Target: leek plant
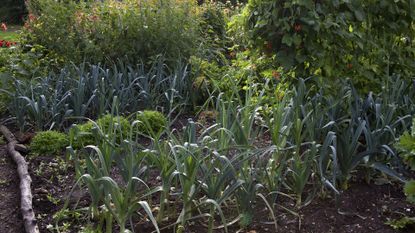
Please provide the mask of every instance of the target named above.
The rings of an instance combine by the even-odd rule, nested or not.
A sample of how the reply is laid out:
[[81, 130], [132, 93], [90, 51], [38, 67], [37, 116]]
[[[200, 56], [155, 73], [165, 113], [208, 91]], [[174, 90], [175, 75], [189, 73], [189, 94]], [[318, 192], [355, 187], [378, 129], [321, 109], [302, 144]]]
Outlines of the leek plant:
[[259, 173], [264, 185], [271, 194], [271, 199], [273, 203], [277, 200], [278, 193], [280, 193], [281, 186], [287, 173], [287, 161], [290, 157], [290, 152], [285, 148], [289, 147], [289, 142], [291, 131], [293, 125], [291, 121], [292, 111], [292, 107], [287, 107], [289, 99], [289, 95], [286, 95], [281, 101], [277, 100], [273, 103], [269, 114], [265, 116], [266, 121], [267, 131], [271, 137], [271, 146], [270, 146], [262, 151], [260, 157], [260, 161], [265, 161], [267, 162], [261, 166], [265, 167], [264, 171]]
[[[71, 150], [74, 154], [72, 155], [75, 160], [85, 160], [85, 166], [76, 166], [80, 175], [80, 182], [85, 183], [87, 187], [92, 200], [91, 209], [93, 217], [99, 216], [99, 207], [102, 203], [110, 215], [104, 214], [106, 225], [106, 232], [112, 232], [112, 220], [114, 218], [120, 228], [120, 232], [129, 232], [127, 223], [131, 221], [133, 215], [137, 214], [140, 209], [143, 209], [159, 233], [158, 225], [150, 207], [146, 199], [149, 200], [152, 194], [161, 190], [161, 187], [149, 188], [142, 178], [147, 167], [143, 165], [142, 157], [137, 156], [137, 147], [130, 141], [134, 135], [123, 135], [120, 122], [116, 122], [121, 118], [115, 116], [110, 123], [109, 128], [101, 129], [99, 124], [93, 122], [95, 130], [93, 132], [94, 136], [99, 139], [97, 145], [88, 145], [85, 149], [78, 152]], [[122, 182], [118, 181], [114, 178], [114, 167], [118, 170], [122, 177]], [[120, 144], [118, 139], [120, 135], [125, 137]], [[115, 99], [113, 103], [118, 103]]]
[[21, 126], [32, 125], [37, 129], [44, 130], [51, 128], [61, 129], [69, 125], [68, 118], [75, 119], [81, 117], [87, 117], [94, 119], [103, 114], [113, 111], [112, 99], [117, 96], [119, 101], [118, 112], [128, 114], [148, 108], [161, 108], [168, 113], [178, 109], [177, 106], [184, 106], [190, 101], [187, 97], [191, 87], [186, 65], [175, 67], [171, 70], [163, 63], [163, 59], [159, 58], [150, 69], [144, 69], [144, 64], [133, 65], [119, 63], [109, 67], [98, 65], [82, 64], [78, 66], [69, 66], [61, 70], [60, 74], [52, 74], [31, 80], [15, 80], [12, 87], [5, 91], [12, 98], [9, 109]]

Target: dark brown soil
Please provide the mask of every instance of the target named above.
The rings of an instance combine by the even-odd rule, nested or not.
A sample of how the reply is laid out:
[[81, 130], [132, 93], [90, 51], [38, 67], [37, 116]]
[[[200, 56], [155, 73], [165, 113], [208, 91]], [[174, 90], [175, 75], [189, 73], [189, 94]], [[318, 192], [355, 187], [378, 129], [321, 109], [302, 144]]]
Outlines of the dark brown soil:
[[[281, 233], [392, 233], [396, 232], [409, 233], [415, 232], [415, 228], [410, 228], [403, 230], [395, 230], [384, 223], [391, 219], [398, 219], [404, 215], [411, 216], [415, 216], [415, 206], [405, 201], [405, 197], [402, 192], [400, 185], [392, 184], [380, 185], [361, 183], [355, 183], [346, 191], [340, 196], [337, 208], [334, 199], [330, 198], [325, 199], [319, 198], [315, 199], [311, 204], [297, 211], [301, 219], [280, 209], [276, 212], [278, 224], [277, 231], [274, 225], [270, 223], [268, 211], [264, 208], [257, 207], [254, 222], [251, 226], [246, 229], [240, 229], [237, 225], [230, 227], [229, 232], [248, 233], [260, 233], [264, 232]], [[207, 229], [202, 227], [196, 223], [188, 232], [205, 232]], [[287, 202], [279, 203], [295, 211], [294, 203]]]
[[[336, 205], [333, 197], [317, 197], [306, 207], [296, 210], [291, 200], [277, 199], [278, 204], [295, 211], [300, 218], [282, 209], [276, 211], [278, 226], [278, 231], [273, 225], [269, 223], [268, 212], [263, 206], [257, 207], [253, 224], [242, 231], [237, 223], [229, 228], [229, 232], [254, 233], [266, 232], [287, 233], [347, 233], [351, 232], [360, 233], [378, 232], [382, 233], [403, 232], [415, 232], [414, 228], [398, 232], [384, 223], [391, 219], [397, 219], [405, 215], [410, 216], [415, 216], [415, 206], [408, 203], [403, 193], [401, 184], [386, 183], [382, 185], [368, 184], [360, 180], [353, 182], [350, 188], [341, 194]], [[47, 227], [55, 224], [53, 215], [61, 209], [68, 198], [68, 194], [75, 182], [74, 177], [74, 169], [69, 166], [65, 167], [63, 162], [64, 157], [54, 157], [48, 156], [34, 157], [26, 156], [29, 162], [30, 171], [33, 181], [32, 185], [34, 210], [38, 218], [40, 232], [50, 232]], [[0, 177], [1, 199], [0, 218], [3, 224], [0, 225], [0, 232], [22, 232], [22, 224], [20, 217], [18, 180], [15, 170], [15, 166], [5, 154], [4, 148], [0, 150], [1, 159], [0, 168]], [[81, 200], [77, 207], [88, 206], [88, 194], [78, 191], [69, 199], [71, 203]], [[68, 215], [70, 225], [68, 232], [79, 232], [80, 228], [86, 223], [87, 219], [76, 219]], [[203, 223], [196, 221], [186, 228], [185, 232], [194, 232], [201, 233], [207, 231]], [[155, 230], [150, 223], [138, 223], [137, 230], [141, 233], [149, 233]], [[156, 174], [151, 173], [148, 182], [157, 185]], [[165, 229], [163, 233], [175, 232], [172, 229]], [[158, 198], [154, 198], [152, 203], [157, 202]], [[222, 232], [218, 229], [217, 233]]]
[[3, 144], [0, 148], [0, 232], [5, 233], [19, 233], [24, 232], [24, 228], [20, 211], [20, 197], [19, 180], [17, 174], [16, 166], [8, 155]]
[[[415, 207], [407, 202], [399, 184], [388, 184], [382, 185], [368, 184], [361, 182], [352, 184], [350, 188], [339, 197], [339, 208], [337, 208], [333, 198], [317, 198], [309, 205], [296, 212], [301, 216], [301, 221], [293, 215], [281, 210], [276, 213], [278, 216], [278, 231], [276, 231], [273, 225], [261, 223], [266, 219], [268, 215], [267, 211], [259, 209], [253, 225], [246, 230], [240, 230], [237, 224], [231, 227], [229, 232], [240, 232], [253, 233], [257, 232], [306, 233], [346, 233], [353, 232], [358, 233], [379, 232], [386, 233], [399, 232], [384, 223], [390, 219], [396, 219], [405, 214], [409, 216], [415, 216]], [[41, 176], [36, 175], [36, 172], [32, 171], [35, 189], [34, 194], [34, 206], [36, 213], [43, 217], [39, 220], [39, 227], [45, 232], [47, 225], [53, 223], [52, 215], [58, 211], [62, 206], [73, 183], [73, 171], [69, 169], [66, 173], [66, 179], [59, 180], [57, 175], [45, 170]], [[186, 232], [205, 232], [206, 228], [197, 223], [186, 229]], [[38, 168], [41, 161], [50, 165], [51, 162], [44, 158], [37, 158], [32, 160], [32, 168]], [[138, 232], [151, 232], [155, 229], [149, 224], [145, 224], [137, 228], [143, 230]], [[280, 204], [295, 210], [291, 202], [280, 200]], [[51, 195], [60, 201], [58, 203], [54, 203], [46, 196]], [[401, 232], [415, 232], [409, 229]], [[162, 232], [173, 232], [173, 230], [166, 230]], [[73, 226], [76, 230], [80, 226]], [[52, 168], [56, 165], [52, 162]], [[86, 200], [86, 196], [82, 199]]]
[[[28, 156], [29, 166], [29, 171], [33, 181], [32, 185], [33, 199], [33, 207], [38, 218], [38, 225], [41, 232], [57, 232], [54, 230], [48, 230], [56, 222], [53, 216], [64, 207], [67, 200], [70, 206], [80, 198], [80, 194], [83, 198], [83, 193], [79, 193], [77, 189], [69, 199], [69, 195], [75, 182], [73, 168], [65, 165], [69, 165], [64, 162], [64, 157], [41, 156], [37, 157], [32, 157]], [[82, 224], [73, 224], [70, 226], [71, 232], [78, 232]], [[84, 201], [88, 202], [86, 197], [80, 204], [81, 206]], [[75, 218], [73, 222], [77, 222]], [[65, 216], [70, 218], [72, 216]]]
[[[380, 232], [384, 233], [401, 232], [415, 232], [412, 228], [399, 232], [384, 223], [390, 219], [398, 219], [404, 215], [415, 216], [415, 207], [407, 202], [400, 184], [389, 184], [379, 185], [356, 182], [347, 190], [340, 195], [337, 209], [335, 200], [330, 197], [325, 199], [319, 198], [314, 199], [311, 204], [297, 211], [301, 218], [300, 222], [297, 217], [280, 209], [276, 214], [278, 218], [278, 229], [277, 232], [272, 224], [263, 223], [269, 214], [264, 208], [258, 209], [253, 225], [245, 230], [241, 230], [238, 225], [230, 227], [229, 232], [253, 233], [268, 232], [295, 233], [347, 233], [352, 232], [357, 233]], [[73, 183], [73, 170], [56, 169], [58, 163], [50, 159], [43, 157], [31, 159], [32, 174], [34, 182], [34, 206], [36, 213], [43, 217], [38, 221], [41, 232], [46, 232], [46, 226], [53, 223], [52, 215], [61, 208]], [[206, 228], [196, 222], [187, 228], [185, 232], [205, 232]], [[138, 225], [139, 232], [149, 233], [154, 230], [150, 223]], [[284, 200], [279, 200], [280, 204], [295, 211], [294, 204]], [[36, 171], [41, 167], [40, 163], [47, 163], [47, 169], [43, 170], [40, 177]], [[87, 196], [80, 194], [75, 194], [85, 201], [84, 205], [87, 205]], [[58, 199], [58, 204], [47, 198], [48, 194]], [[71, 226], [73, 232], [77, 232], [80, 226]], [[166, 229], [163, 233], [173, 232], [173, 229]], [[65, 177], [58, 179], [60, 173]], [[149, 175], [155, 179], [157, 174]]]
[[[300, 211], [301, 221], [300, 229], [298, 229], [298, 220], [290, 224], [288, 219], [284, 225], [284, 222], [280, 223], [281, 228], [280, 232], [307, 232], [311, 233], [318, 232], [326, 232], [347, 233], [352, 232], [356, 233], [379, 232], [386, 233], [399, 232], [384, 223], [391, 219], [397, 219], [401, 217], [405, 214], [409, 216], [415, 216], [415, 206], [412, 205], [405, 201], [405, 197], [401, 190], [401, 186], [393, 184], [380, 185], [361, 183], [355, 183], [339, 197], [338, 209], [334, 200], [332, 199], [325, 200], [321, 199], [314, 200], [311, 204]], [[409, 229], [401, 232], [415, 232]]]

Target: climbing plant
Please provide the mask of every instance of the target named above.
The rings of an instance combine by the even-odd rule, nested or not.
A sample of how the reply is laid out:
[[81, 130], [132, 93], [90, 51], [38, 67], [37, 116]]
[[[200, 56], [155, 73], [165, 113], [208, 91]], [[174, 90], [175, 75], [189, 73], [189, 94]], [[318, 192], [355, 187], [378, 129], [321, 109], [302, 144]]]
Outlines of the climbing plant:
[[254, 46], [270, 55], [276, 55], [276, 61], [286, 69], [294, 69], [297, 75], [304, 76], [314, 75], [333, 78], [348, 76], [353, 76], [354, 82], [368, 90], [367, 84], [376, 84], [380, 78], [393, 73], [401, 74], [411, 78], [415, 72], [415, 64], [412, 59], [415, 54], [414, 38], [415, 34], [415, 1], [411, 0], [382, 1], [368, 0], [289, 0], [250, 0], [243, 12], [244, 22], [247, 33]]

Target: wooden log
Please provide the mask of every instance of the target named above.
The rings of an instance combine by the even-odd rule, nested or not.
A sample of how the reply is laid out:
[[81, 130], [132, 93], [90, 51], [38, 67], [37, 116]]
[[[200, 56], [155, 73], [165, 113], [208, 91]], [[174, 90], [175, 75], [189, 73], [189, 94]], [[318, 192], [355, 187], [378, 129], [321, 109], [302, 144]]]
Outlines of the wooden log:
[[14, 135], [9, 131], [7, 127], [0, 125], [0, 132], [3, 134], [7, 141], [7, 151], [17, 165], [17, 170], [20, 180], [21, 202], [21, 208], [25, 229], [26, 233], [39, 233], [39, 231], [32, 204], [32, 200], [31, 183], [32, 181], [29, 173], [27, 164], [24, 158], [16, 149], [18, 143]]

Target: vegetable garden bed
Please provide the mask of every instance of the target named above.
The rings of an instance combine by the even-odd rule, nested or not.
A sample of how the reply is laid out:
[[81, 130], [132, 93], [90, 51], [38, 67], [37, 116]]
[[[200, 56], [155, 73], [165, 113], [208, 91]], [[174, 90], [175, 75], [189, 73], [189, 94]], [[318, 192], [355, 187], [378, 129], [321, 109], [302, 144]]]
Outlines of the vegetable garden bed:
[[[340, 208], [336, 208], [336, 202], [330, 197], [316, 197], [312, 203], [302, 208], [295, 216], [283, 209], [278, 209], [278, 218], [279, 230], [275, 231], [273, 225], [268, 222], [263, 223], [263, 217], [268, 214], [265, 206], [257, 207], [257, 213], [252, 226], [245, 230], [240, 230], [236, 223], [230, 228], [229, 232], [245, 232], [249, 233], [272, 232], [336, 232], [341, 233], [354, 232], [358, 233], [373, 232], [391, 233], [396, 231], [385, 223], [390, 220], [399, 218], [403, 215], [411, 215], [415, 213], [415, 207], [408, 203], [400, 185], [381, 178], [369, 184], [362, 180], [354, 180], [349, 189], [341, 194], [338, 203]], [[78, 209], [86, 208], [90, 203], [90, 199], [86, 192], [79, 190], [74, 191], [69, 199], [68, 196], [75, 182], [75, 173], [73, 167], [65, 161], [65, 154], [54, 158], [43, 156], [29, 157], [29, 163], [30, 173], [33, 180], [33, 198], [34, 208], [38, 221], [40, 232], [49, 232], [53, 227], [57, 214], [61, 210], [68, 199], [72, 206], [79, 200]], [[5, 182], [1, 183], [2, 189], [3, 201], [0, 208], [3, 212], [2, 217], [9, 219], [1, 226], [4, 233], [11, 229], [16, 229], [9, 232], [21, 232], [21, 223], [18, 219], [19, 215], [8, 215], [13, 208], [13, 213], [18, 213], [19, 209], [15, 206], [18, 202], [14, 195], [20, 190], [11, 188], [18, 182], [15, 175], [5, 175]], [[79, 232], [82, 225], [86, 223], [81, 214], [82, 212], [69, 211], [63, 213], [63, 222], [67, 222], [66, 232]], [[4, 150], [1, 150], [3, 160], [0, 171], [3, 175], [8, 172], [6, 166], [11, 165], [12, 173], [14, 169]], [[153, 232], [153, 227], [148, 222], [136, 224], [136, 232]], [[194, 222], [185, 232], [203, 232], [206, 228], [199, 226], [204, 223]], [[282, 198], [281, 204], [290, 208], [294, 207], [295, 203], [289, 199]], [[154, 173], [148, 180], [157, 180], [158, 174]], [[414, 229], [407, 229], [399, 232], [412, 232]], [[33, 134], [25, 134], [25, 138], [31, 138]], [[171, 228], [161, 232], [174, 232]], [[219, 230], [215, 232], [224, 232]]]
[[[351, 1], [267, 0], [233, 1], [151, 0], [147, 1], [125, 0], [81, 1], [25, 0], [28, 14], [23, 28], [0, 24], [0, 106], [1, 124], [13, 129], [18, 141], [2, 127], [9, 156], [1, 148], [0, 185], [1, 190], [0, 217], [5, 223], [0, 226], [0, 232], [21, 232], [23, 223], [27, 233], [54, 233], [184, 233], [339, 232], [415, 232], [415, 100], [415, 10], [411, 1]], [[20, 193], [16, 186], [20, 179]]]

